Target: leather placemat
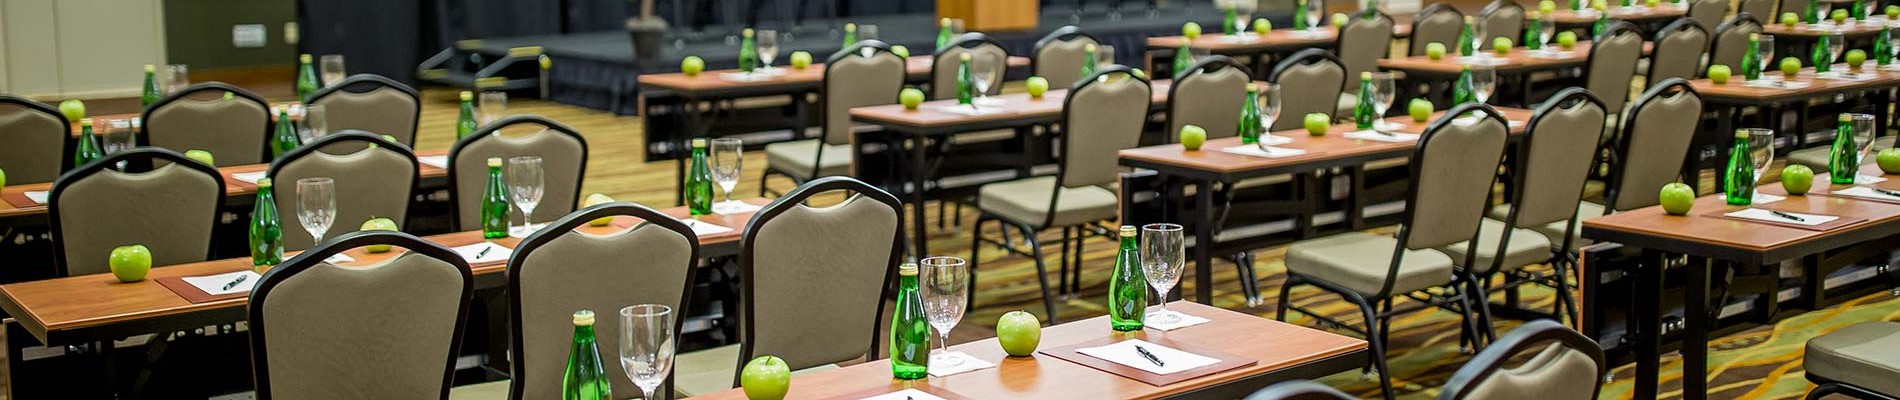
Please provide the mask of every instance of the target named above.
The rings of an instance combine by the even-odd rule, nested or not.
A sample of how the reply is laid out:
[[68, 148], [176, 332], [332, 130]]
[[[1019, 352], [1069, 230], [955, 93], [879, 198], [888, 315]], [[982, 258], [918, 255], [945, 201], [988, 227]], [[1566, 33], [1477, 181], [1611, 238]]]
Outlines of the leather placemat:
[[[1806, 225], [1795, 223], [1749, 218], [1732, 217], [1724, 214], [1741, 210], [1724, 208], [1711, 212], [1703, 213], [1702, 216], [1779, 226], [1815, 231], [1825, 231], [1866, 221], [1868, 219], [1863, 217], [1833, 215], [1837, 219], [1826, 223], [1814, 225]], [[1806, 212], [1793, 212], [1797, 214]], [[1765, 209], [1769, 208], [1755, 207]]]
[[214, 296], [207, 293], [186, 282], [180, 277], [154, 278], [155, 282], [177, 294], [191, 303], [196, 304], [248, 297], [249, 292], [240, 292]]
[[1040, 353], [1093, 368], [1105, 372], [1135, 380], [1159, 387], [1205, 376], [1240, 367], [1256, 364], [1257, 360], [1180, 343], [1151, 337], [1142, 339], [1155, 344], [1219, 360], [1215, 364], [1167, 375], [1162, 375], [1131, 367], [1080, 353], [1076, 350], [1113, 344], [1126, 338], [1108, 337], [1074, 345], [1039, 350]]
[[7, 202], [16, 208], [28, 208], [45, 206], [45, 204], [37, 203], [26, 196], [24, 191], [10, 191], [8, 192], [0, 192], [0, 198]]

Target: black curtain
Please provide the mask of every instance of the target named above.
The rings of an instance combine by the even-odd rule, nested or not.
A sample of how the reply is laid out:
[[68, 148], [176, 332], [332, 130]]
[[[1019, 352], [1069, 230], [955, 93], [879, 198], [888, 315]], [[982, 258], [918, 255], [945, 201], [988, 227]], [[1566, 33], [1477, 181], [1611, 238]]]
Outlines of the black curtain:
[[423, 49], [432, 45], [421, 42], [422, 28], [423, 0], [305, 0], [298, 3], [298, 18], [301, 34], [298, 45], [300, 53], [317, 55], [324, 54], [340, 54], [346, 56], [346, 69], [350, 74], [366, 73], [382, 75], [414, 86], [415, 80], [414, 70], [426, 56]]

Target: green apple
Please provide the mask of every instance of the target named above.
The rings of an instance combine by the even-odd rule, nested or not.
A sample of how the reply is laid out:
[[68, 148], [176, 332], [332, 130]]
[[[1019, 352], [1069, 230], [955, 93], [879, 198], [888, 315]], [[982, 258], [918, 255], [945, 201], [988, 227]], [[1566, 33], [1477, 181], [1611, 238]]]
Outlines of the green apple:
[[1036, 316], [1024, 311], [1019, 310], [1006, 313], [999, 318], [997, 325], [998, 342], [1008, 355], [1020, 357], [1033, 355], [1039, 345], [1041, 333], [1041, 325]]
[[1799, 23], [1800, 19], [1798, 15], [1792, 12], [1782, 13], [1780, 20], [1781, 24], [1787, 27], [1794, 27]]
[[1707, 72], [1708, 77], [1714, 84], [1724, 84], [1728, 82], [1731, 76], [1732, 72], [1727, 65], [1718, 64], [1710, 66]]
[[1049, 87], [1049, 82], [1045, 77], [1039, 76], [1030, 76], [1025, 81], [1025, 88], [1032, 98], [1040, 98], [1045, 94]]
[[1418, 98], [1410, 101], [1408, 105], [1408, 111], [1410, 115], [1415, 122], [1426, 122], [1435, 110], [1435, 105], [1429, 100], [1422, 98]]
[[152, 265], [152, 256], [150, 252], [144, 245], [135, 245], [120, 246], [115, 248], [110, 252], [109, 265], [111, 272], [122, 282], [135, 282], [144, 280]]
[[1849, 12], [1845, 9], [1835, 9], [1829, 14], [1829, 19], [1833, 21], [1837, 24], [1839, 24], [1843, 22], [1849, 18]]
[[1510, 38], [1504, 37], [1496, 37], [1493, 42], [1493, 49], [1496, 54], [1500, 56], [1506, 55], [1511, 51], [1513, 44]]
[[[399, 229], [397, 224], [389, 218], [378, 217], [369, 219], [361, 225], [360, 230], [365, 231], [379, 230], [386, 231], [398, 231]], [[373, 245], [365, 246], [365, 251], [371, 253], [380, 253], [390, 251], [391, 245], [384, 244], [382, 245]]]
[[[590, 207], [601, 204], [610, 203], [616, 201], [611, 197], [601, 193], [593, 193], [586, 197], [582, 207]], [[589, 226], [608, 226], [611, 222], [613, 217], [602, 217], [589, 222]]]
[[1206, 132], [1203, 128], [1196, 125], [1189, 124], [1182, 126], [1178, 134], [1179, 141], [1187, 151], [1196, 151], [1200, 149], [1206, 140]]
[[1181, 31], [1183, 36], [1191, 40], [1199, 37], [1202, 33], [1202, 28], [1197, 22], [1188, 22], [1183, 24]]
[[5, 169], [0, 169], [0, 187], [4, 187], [6, 182], [6, 176], [4, 170]]
[[[1882, 171], [1888, 174], [1900, 174], [1900, 148], [1888, 148], [1879, 151], [1876, 155], [1876, 162]], [[0, 180], [3, 180], [4, 176], [0, 176]]]
[[1844, 58], [1847, 65], [1852, 69], [1856, 70], [1860, 69], [1867, 59], [1867, 55], [1866, 52], [1860, 49], [1854, 49], [1846, 52]]
[[1660, 0], [1646, 0], [1645, 4], [1646, 4], [1647, 7], [1656, 7], [1660, 5]]
[[1350, 17], [1344, 13], [1334, 13], [1331, 17], [1331, 24], [1335, 27], [1341, 27], [1345, 25], [1350, 21]]
[[1679, 182], [1674, 182], [1663, 186], [1659, 194], [1659, 200], [1666, 213], [1673, 215], [1683, 215], [1689, 212], [1693, 205], [1696, 197], [1694, 189], [1687, 185]]
[[1304, 126], [1311, 136], [1322, 136], [1326, 134], [1332, 122], [1331, 117], [1324, 113], [1310, 113], [1305, 116], [1304, 122]]
[[813, 62], [812, 54], [806, 51], [796, 51], [790, 54], [789, 62], [792, 68], [800, 70], [808, 68]]
[[1900, 20], [1900, 5], [1888, 5], [1884, 10], [1885, 15], [1887, 16], [1890, 22]]
[[1269, 34], [1272, 28], [1272, 24], [1267, 18], [1258, 18], [1253, 21], [1252, 26], [1256, 33], [1263, 36]]
[[1148, 78], [1144, 70], [1140, 68], [1132, 68], [1130, 74], [1133, 76], [1140, 78]]
[[1538, 7], [1538, 11], [1546, 15], [1550, 14], [1556, 10], [1557, 5], [1555, 1], [1549, 0], [1544, 0], [1539, 2]]
[[1809, 191], [1813, 184], [1814, 172], [1807, 166], [1796, 164], [1790, 164], [1782, 170], [1780, 176], [1781, 184], [1786, 192], [1793, 195], [1803, 195]]
[[741, 385], [747, 398], [753, 400], [779, 400], [784, 398], [788, 392], [791, 381], [791, 372], [788, 365], [781, 359], [775, 356], [766, 355], [752, 359], [746, 364], [741, 373]]
[[1801, 62], [1797, 59], [1793, 57], [1788, 57], [1781, 59], [1780, 68], [1786, 78], [1791, 79], [1797, 76], [1802, 68]]
[[705, 61], [701, 58], [697, 56], [686, 56], [681, 63], [681, 69], [684, 74], [688, 76], [696, 76], [704, 70], [705, 66]]
[[907, 58], [910, 56], [910, 52], [906, 46], [900, 45], [892, 45], [891, 48], [891, 52], [896, 55], [900, 57]]
[[1426, 44], [1426, 54], [1430, 60], [1441, 60], [1446, 53], [1446, 47], [1443, 43], [1435, 42]]
[[188, 158], [200, 162], [208, 166], [215, 166], [213, 154], [208, 151], [200, 149], [190, 149], [184, 155]]
[[1557, 41], [1560, 48], [1564, 50], [1568, 50], [1574, 47], [1578, 40], [1577, 34], [1572, 31], [1564, 31], [1557, 34]]
[[86, 117], [86, 107], [82, 100], [75, 99], [70, 99], [60, 102], [58, 108], [60, 111], [70, 123], [78, 123], [81, 119]]
[[924, 100], [926, 95], [920, 90], [913, 87], [907, 87], [900, 92], [900, 101], [906, 109], [916, 110]]

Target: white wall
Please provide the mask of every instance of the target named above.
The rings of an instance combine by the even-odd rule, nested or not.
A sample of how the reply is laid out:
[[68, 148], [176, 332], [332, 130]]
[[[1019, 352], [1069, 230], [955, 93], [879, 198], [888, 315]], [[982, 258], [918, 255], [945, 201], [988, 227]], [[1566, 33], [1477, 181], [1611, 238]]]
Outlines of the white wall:
[[165, 63], [162, 0], [0, 0], [0, 92], [47, 100], [77, 98], [136, 97], [143, 79], [143, 65]]

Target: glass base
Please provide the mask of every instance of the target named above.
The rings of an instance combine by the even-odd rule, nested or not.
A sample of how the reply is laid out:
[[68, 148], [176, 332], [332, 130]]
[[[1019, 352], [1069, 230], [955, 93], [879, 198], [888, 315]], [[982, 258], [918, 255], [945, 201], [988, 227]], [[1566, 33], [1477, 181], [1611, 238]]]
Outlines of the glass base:
[[510, 226], [508, 236], [516, 238], [525, 238], [546, 225], [544, 224], [529, 224], [521, 226]]
[[951, 352], [946, 353], [939, 350], [940, 352], [933, 354], [929, 357], [929, 365], [934, 366], [939, 366], [948, 367], [961, 365], [966, 361], [959, 353]]
[[1164, 309], [1155, 309], [1147, 314], [1144, 318], [1146, 322], [1159, 325], [1168, 325], [1180, 322], [1182, 319], [1181, 315], [1172, 311]]

